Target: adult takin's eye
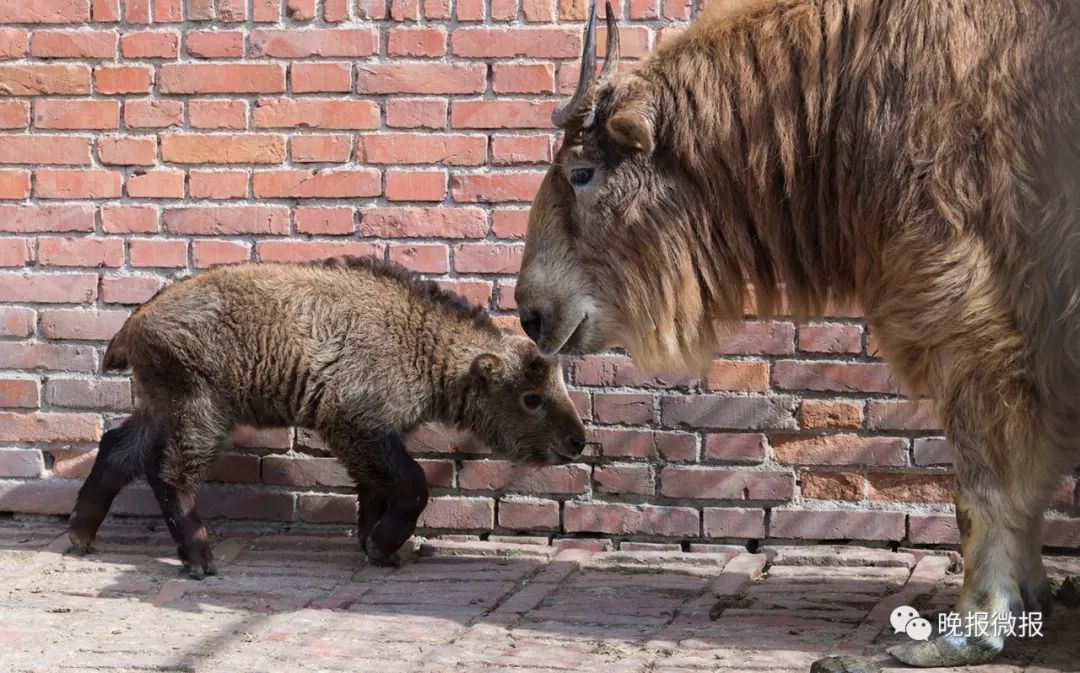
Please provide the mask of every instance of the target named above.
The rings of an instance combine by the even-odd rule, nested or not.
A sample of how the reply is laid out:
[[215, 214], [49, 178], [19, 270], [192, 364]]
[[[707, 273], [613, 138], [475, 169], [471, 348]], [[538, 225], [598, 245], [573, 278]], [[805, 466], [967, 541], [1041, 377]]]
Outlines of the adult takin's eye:
[[521, 404], [526, 410], [531, 412], [539, 410], [543, 403], [543, 399], [541, 395], [536, 393], [526, 393], [521, 396]]
[[578, 167], [571, 169], [569, 176], [571, 184], [575, 187], [582, 187], [588, 185], [592, 180], [594, 176], [594, 169], [590, 167]]

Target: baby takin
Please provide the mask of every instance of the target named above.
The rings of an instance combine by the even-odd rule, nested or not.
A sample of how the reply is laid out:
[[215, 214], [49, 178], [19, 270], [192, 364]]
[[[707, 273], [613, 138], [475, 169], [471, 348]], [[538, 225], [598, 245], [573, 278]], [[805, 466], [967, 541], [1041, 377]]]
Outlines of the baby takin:
[[191, 577], [216, 573], [207, 533], [196, 510], [196, 493], [203, 472], [238, 424], [266, 427], [297, 426], [316, 430], [343, 464], [358, 489], [358, 536], [371, 564], [398, 565], [397, 549], [410, 537], [429, 496], [423, 470], [406, 452], [404, 436], [423, 422], [438, 422], [468, 431], [494, 451], [522, 464], [545, 465], [571, 461], [580, 455], [586, 443], [584, 427], [566, 389], [558, 361], [541, 356], [531, 340], [502, 333], [483, 310], [401, 268], [370, 258], [345, 257], [314, 264], [251, 264], [218, 268], [168, 286], [133, 313], [109, 344], [103, 363], [106, 370], [132, 369], [138, 400], [134, 413], [122, 425], [103, 434], [91, 473], [80, 491], [70, 522], [70, 539], [76, 549], [88, 551], [118, 491], [140, 474], [147, 478]]

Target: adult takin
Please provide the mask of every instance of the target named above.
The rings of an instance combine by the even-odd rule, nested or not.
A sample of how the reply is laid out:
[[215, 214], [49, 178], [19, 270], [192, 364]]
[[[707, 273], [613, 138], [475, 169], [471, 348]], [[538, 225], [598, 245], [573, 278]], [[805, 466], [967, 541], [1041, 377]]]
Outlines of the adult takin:
[[147, 478], [192, 578], [216, 572], [206, 530], [195, 508], [196, 493], [203, 471], [239, 423], [265, 427], [298, 426], [317, 430], [356, 482], [359, 503], [358, 538], [373, 565], [397, 565], [397, 550], [410, 537], [429, 497], [424, 471], [406, 452], [404, 435], [423, 422], [440, 422], [469, 431], [482, 443], [520, 463], [539, 465], [571, 461], [580, 455], [586, 443], [584, 427], [566, 389], [558, 361], [542, 357], [529, 339], [500, 332], [485, 311], [397, 266], [370, 258], [342, 257], [315, 264], [255, 264], [221, 267], [168, 286], [129, 317], [108, 346], [103, 364], [107, 370], [132, 369], [138, 400], [134, 413], [122, 425], [103, 434], [91, 473], [80, 490], [70, 522], [70, 540], [77, 550], [88, 550], [118, 491], [140, 474]]
[[[717, 334], [742, 316], [750, 284], [758, 311], [767, 314], [784, 299], [795, 318], [818, 316], [831, 303], [859, 302], [887, 361], [908, 390], [933, 396], [952, 446], [957, 485], [955, 503], [966, 570], [958, 612], [1011, 615], [1045, 608], [1050, 593], [1041, 557], [1044, 512], [1067, 469], [1077, 464], [1080, 432], [1080, 2], [1065, 0], [745, 0], [712, 3], [686, 31], [664, 42], [633, 71], [618, 73], [618, 29], [608, 6], [607, 61], [595, 78], [595, 8], [587, 28], [577, 91], [552, 115], [566, 135], [533, 203], [516, 295], [523, 327], [545, 354], [593, 352], [623, 344], [643, 369], [695, 368], [711, 357]], [[897, 646], [890, 651], [905, 663], [922, 666], [965, 665], [989, 660], [1005, 646], [1002, 634], [975, 632]]]

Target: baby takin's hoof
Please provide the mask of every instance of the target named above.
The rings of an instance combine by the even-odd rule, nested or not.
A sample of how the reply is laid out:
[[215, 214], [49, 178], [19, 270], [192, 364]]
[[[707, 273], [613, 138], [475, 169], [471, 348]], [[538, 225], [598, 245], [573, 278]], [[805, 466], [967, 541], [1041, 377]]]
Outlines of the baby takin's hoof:
[[85, 555], [94, 551], [92, 544], [93, 538], [88, 538], [84, 535], [74, 530], [69, 530], [69, 540], [71, 544], [70, 552], [81, 555]]
[[387, 567], [400, 568], [401, 564], [400, 556], [395, 552], [387, 553], [380, 549], [377, 545], [373, 544], [370, 537], [364, 537], [363, 547], [368, 559], [369, 564], [379, 567]]
[[187, 552], [183, 547], [178, 547], [178, 554], [184, 565], [184, 568], [189, 576], [193, 579], [202, 581], [206, 576], [216, 575], [218, 571], [214, 563], [212, 553], [209, 547], [198, 548]]
[[952, 635], [940, 637], [931, 641], [906, 643], [888, 648], [887, 652], [900, 661], [911, 666], [926, 668], [951, 667], [983, 664], [995, 658], [1003, 649], [1003, 639], [986, 639]]

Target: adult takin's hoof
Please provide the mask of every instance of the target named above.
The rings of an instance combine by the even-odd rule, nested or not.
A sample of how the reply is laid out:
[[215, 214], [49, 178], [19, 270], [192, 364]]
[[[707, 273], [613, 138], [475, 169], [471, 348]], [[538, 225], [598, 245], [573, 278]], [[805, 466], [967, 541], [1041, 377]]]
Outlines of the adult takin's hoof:
[[814, 662], [810, 669], [810, 673], [880, 673], [880, 667], [865, 657], [841, 655], [825, 657]]
[[198, 549], [191, 552], [186, 552], [182, 547], [178, 547], [178, 554], [184, 565], [184, 568], [188, 575], [193, 579], [201, 581], [207, 576], [212, 576], [218, 573], [212, 554], [209, 547]]
[[82, 555], [88, 554], [94, 551], [92, 544], [94, 538], [87, 538], [82, 534], [74, 530], [69, 530], [69, 540], [71, 544], [70, 552]]
[[401, 564], [400, 556], [395, 552], [387, 554], [372, 543], [370, 537], [366, 537], [363, 543], [363, 547], [368, 559], [369, 564], [378, 567], [387, 567], [400, 568]]
[[1003, 648], [1003, 643], [997, 644], [983, 640], [969, 638], [962, 636], [943, 636], [931, 641], [918, 641], [894, 646], [886, 649], [889, 654], [907, 665], [925, 668], [950, 667], [983, 664], [995, 658]]

